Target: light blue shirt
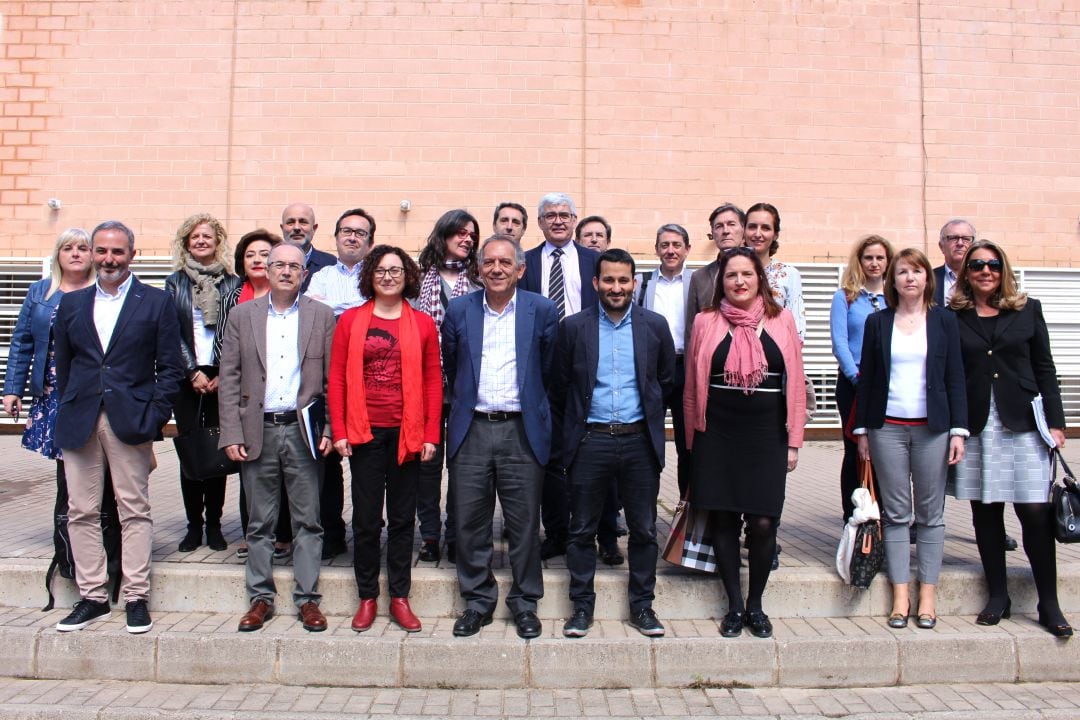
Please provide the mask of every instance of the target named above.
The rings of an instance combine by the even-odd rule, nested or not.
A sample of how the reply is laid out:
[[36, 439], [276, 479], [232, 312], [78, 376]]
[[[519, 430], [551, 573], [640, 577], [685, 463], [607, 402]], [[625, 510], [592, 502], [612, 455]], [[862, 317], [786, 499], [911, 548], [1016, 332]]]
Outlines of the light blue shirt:
[[362, 304], [364, 299], [359, 290], [359, 278], [363, 265], [363, 261], [356, 263], [351, 270], [347, 267], [339, 261], [333, 265], [325, 267], [314, 273], [304, 294], [332, 308], [336, 318], [347, 310]]
[[[875, 311], [886, 308], [885, 297], [881, 294], [871, 294], [863, 287], [853, 303], [848, 304], [844, 290], [837, 290], [833, 298], [830, 315], [830, 332], [833, 352], [844, 375], [853, 383], [857, 382], [866, 318]], [[875, 300], [878, 306], [874, 307]]]
[[633, 331], [631, 321], [631, 309], [627, 310], [621, 320], [615, 324], [601, 306], [599, 317], [599, 342], [596, 381], [588, 416], [587, 423], [622, 424], [637, 422], [644, 419], [635, 368]]

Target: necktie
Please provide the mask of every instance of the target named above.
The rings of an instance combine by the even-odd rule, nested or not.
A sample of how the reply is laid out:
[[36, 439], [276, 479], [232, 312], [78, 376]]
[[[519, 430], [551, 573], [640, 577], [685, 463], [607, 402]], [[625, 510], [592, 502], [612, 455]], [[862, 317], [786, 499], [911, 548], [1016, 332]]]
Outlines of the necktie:
[[548, 298], [555, 303], [560, 321], [565, 318], [565, 296], [563, 272], [561, 262], [561, 256], [565, 253], [561, 248], [557, 248], [551, 252], [552, 263], [549, 271]]

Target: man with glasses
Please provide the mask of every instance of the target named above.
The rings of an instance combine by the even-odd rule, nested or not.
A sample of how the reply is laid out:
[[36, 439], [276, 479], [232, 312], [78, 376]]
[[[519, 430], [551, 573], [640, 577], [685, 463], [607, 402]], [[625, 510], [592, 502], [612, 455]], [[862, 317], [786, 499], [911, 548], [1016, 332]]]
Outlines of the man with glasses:
[[[319, 503], [320, 461], [331, 449], [330, 426], [326, 420], [325, 403], [312, 402], [326, 393], [335, 320], [332, 309], [299, 293], [305, 276], [305, 256], [298, 246], [286, 243], [273, 247], [268, 260], [269, 294], [235, 307], [226, 326], [220, 365], [220, 446], [232, 460], [243, 463], [241, 478], [245, 488], [250, 514], [248, 529], [249, 556], [246, 567], [246, 589], [251, 606], [237, 627], [242, 632], [258, 630], [274, 613], [273, 544], [281, 497], [279, 489], [284, 480], [294, 537], [293, 559], [294, 599], [304, 629], [314, 632], [326, 630], [326, 621], [319, 607], [318, 584], [322, 546]], [[312, 417], [312, 425], [322, 425], [320, 436], [312, 438], [303, 414], [305, 408], [319, 417]]]
[[[338, 255], [336, 262], [317, 271], [312, 275], [304, 295], [331, 307], [336, 319], [346, 310], [361, 304], [364, 300], [359, 290], [359, 278], [364, 258], [373, 246], [376, 226], [374, 218], [360, 207], [344, 211], [337, 221], [334, 232]], [[330, 559], [346, 551], [346, 528], [342, 517], [344, 505], [344, 484], [341, 455], [332, 450], [325, 461], [325, 472], [320, 494], [320, 512], [324, 532], [322, 558]]]
[[732, 203], [724, 203], [713, 210], [709, 216], [709, 231], [708, 238], [712, 240], [718, 251], [716, 259], [694, 273], [691, 277], [685, 317], [684, 344], [689, 345], [694, 319], [701, 310], [712, 305], [712, 301], [719, 269], [719, 259], [724, 250], [742, 245], [746, 221], [746, 216], [744, 211]]
[[[592, 284], [599, 253], [574, 243], [574, 232], [577, 221], [576, 207], [571, 197], [564, 193], [549, 193], [541, 198], [538, 207], [538, 222], [545, 239], [541, 245], [528, 251], [525, 256], [525, 272], [519, 285], [521, 289], [541, 294], [555, 303], [560, 320], [598, 303], [598, 295]], [[565, 554], [569, 520], [569, 510], [565, 471], [557, 459], [560, 453], [553, 447], [552, 460], [548, 465], [545, 478], [541, 517], [545, 532], [545, 539], [541, 547], [541, 558], [546, 559]]]
[[310, 205], [303, 203], [292, 203], [283, 210], [280, 227], [285, 241], [300, 248], [305, 256], [305, 265], [306, 273], [301, 292], [306, 291], [313, 275], [323, 268], [334, 265], [336, 258], [332, 255], [314, 248], [313, 243], [313, 238], [318, 226], [315, 220], [314, 212]]
[[[942, 227], [939, 234], [939, 247], [944, 259], [944, 264], [934, 269], [935, 286], [934, 291], [934, 303], [940, 306], [947, 307], [967, 250], [975, 240], [976, 231], [972, 222], [963, 218], [954, 218], [947, 221]], [[1005, 550], [1014, 551], [1019, 547], [1016, 539], [1006, 533], [1005, 542]]]

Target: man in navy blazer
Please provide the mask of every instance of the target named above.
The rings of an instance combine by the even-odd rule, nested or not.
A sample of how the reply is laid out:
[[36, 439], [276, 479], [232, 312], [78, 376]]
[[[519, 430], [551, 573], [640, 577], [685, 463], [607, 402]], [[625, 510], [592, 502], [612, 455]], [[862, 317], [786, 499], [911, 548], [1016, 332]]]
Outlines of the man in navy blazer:
[[562, 629], [566, 637], [584, 637], [591, 626], [595, 601], [593, 583], [596, 561], [595, 536], [611, 476], [616, 478], [628, 525], [630, 623], [646, 636], [663, 636], [664, 630], [652, 609], [658, 548], [655, 527], [659, 476], [665, 458], [665, 403], [672, 390], [675, 364], [674, 343], [665, 317], [633, 303], [635, 263], [626, 250], [610, 249], [601, 254], [593, 282], [598, 292], [599, 304], [563, 321], [559, 334], [553, 406], [561, 430], [562, 460], [568, 471], [571, 516], [567, 558], [573, 614]]
[[[592, 282], [599, 254], [574, 242], [577, 213], [574, 201], [566, 193], [550, 193], [542, 197], [538, 205], [538, 223], [546, 241], [525, 254], [525, 271], [519, 283], [521, 289], [540, 294], [556, 303], [559, 321], [597, 303], [597, 294]], [[541, 558], [546, 559], [564, 554], [568, 530], [569, 512], [565, 471], [556, 456], [546, 469], [541, 515], [546, 537], [541, 549]]]
[[974, 225], [968, 220], [961, 218], [952, 218], [942, 226], [939, 235], [939, 247], [944, 259], [944, 264], [934, 269], [935, 288], [934, 293], [934, 303], [941, 307], [946, 307], [951, 296], [951, 292], [961, 268], [964, 256], [968, 248], [974, 241], [976, 234]]
[[69, 530], [80, 598], [72, 613], [56, 625], [59, 631], [78, 630], [109, 613], [106, 559], [99, 520], [106, 464], [110, 469], [122, 532], [123, 596], [126, 604], [128, 632], [145, 633], [153, 627], [147, 607], [152, 541], [148, 480], [152, 457], [152, 443], [168, 420], [184, 373], [179, 344], [179, 326], [173, 302], [165, 291], [142, 284], [128, 269], [135, 252], [133, 232], [120, 222], [108, 221], [95, 228], [91, 236], [92, 255], [98, 278], [93, 286], [64, 295], [53, 328], [59, 402], [53, 443], [63, 449], [69, 493]]
[[291, 203], [283, 209], [280, 226], [284, 240], [301, 248], [305, 255], [305, 266], [306, 272], [301, 289], [302, 293], [306, 291], [315, 273], [322, 269], [336, 264], [337, 258], [332, 254], [316, 249], [313, 245], [313, 238], [318, 227], [313, 210], [310, 205], [303, 203]]
[[501, 503], [508, 540], [513, 584], [506, 599], [520, 637], [533, 638], [542, 632], [536, 609], [543, 592], [539, 542], [539, 512], [544, 470], [550, 456], [552, 429], [547, 389], [554, 360], [558, 321], [555, 305], [544, 297], [516, 288], [525, 267], [520, 245], [500, 235], [487, 239], [479, 250], [480, 275], [486, 289], [451, 300], [441, 327], [443, 363], [451, 399], [447, 433], [447, 454], [457, 522], [457, 574], [466, 609], [454, 625], [455, 636], [471, 636], [490, 621], [499, 596], [492, 570], [492, 519], [496, 494]]

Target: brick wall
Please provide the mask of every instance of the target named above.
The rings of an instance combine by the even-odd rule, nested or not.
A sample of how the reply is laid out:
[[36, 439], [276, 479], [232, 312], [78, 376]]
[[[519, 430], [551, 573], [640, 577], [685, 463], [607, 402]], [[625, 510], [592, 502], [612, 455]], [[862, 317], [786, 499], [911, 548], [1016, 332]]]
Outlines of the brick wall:
[[[935, 261], [937, 228], [948, 216], [972, 215], [981, 235], [1003, 242], [1021, 265], [1069, 265], [1079, 263], [1080, 128], [1080, 15], [1073, 0], [523, 0], [303, 1], [97, 0], [90, 2], [1, 2], [0, 255], [44, 255], [60, 229], [116, 217], [132, 224], [143, 252], [164, 253], [182, 217], [203, 210], [220, 216], [234, 238], [256, 226], [276, 227], [282, 206], [293, 199], [312, 203], [322, 226], [315, 243], [332, 249], [331, 223], [342, 210], [359, 205], [376, 214], [379, 239], [416, 250], [441, 212], [460, 205], [474, 211], [486, 232], [493, 205], [509, 198], [531, 208], [545, 191], [564, 190], [576, 197], [580, 215], [602, 213], [613, 223], [615, 243], [645, 255], [661, 222], [680, 222], [690, 229], [697, 259], [709, 256], [706, 215], [719, 202], [774, 202], [783, 213], [782, 258], [803, 261], [841, 260], [858, 235], [876, 231], [903, 245], [928, 246]], [[58, 212], [45, 206], [51, 196], [64, 203]], [[397, 210], [403, 199], [412, 201], [412, 213]], [[533, 221], [527, 245], [540, 238]]]

